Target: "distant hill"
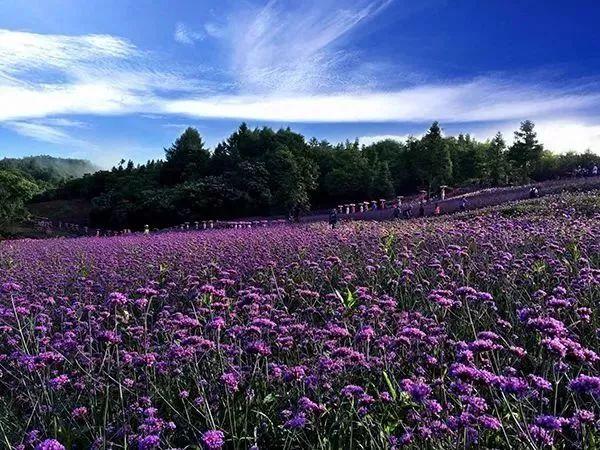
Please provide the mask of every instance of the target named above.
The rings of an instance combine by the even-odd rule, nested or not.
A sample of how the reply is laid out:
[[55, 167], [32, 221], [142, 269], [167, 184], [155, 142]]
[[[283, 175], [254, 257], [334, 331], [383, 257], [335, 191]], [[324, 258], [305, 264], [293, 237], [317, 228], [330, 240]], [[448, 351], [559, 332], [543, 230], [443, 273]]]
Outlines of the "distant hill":
[[27, 175], [36, 181], [49, 185], [54, 185], [62, 181], [81, 177], [86, 174], [97, 172], [99, 168], [87, 160], [79, 159], [61, 158], [45, 155], [39, 156], [32, 156], [20, 158], [5, 158], [0, 160], [0, 169], [8, 169], [17, 170]]

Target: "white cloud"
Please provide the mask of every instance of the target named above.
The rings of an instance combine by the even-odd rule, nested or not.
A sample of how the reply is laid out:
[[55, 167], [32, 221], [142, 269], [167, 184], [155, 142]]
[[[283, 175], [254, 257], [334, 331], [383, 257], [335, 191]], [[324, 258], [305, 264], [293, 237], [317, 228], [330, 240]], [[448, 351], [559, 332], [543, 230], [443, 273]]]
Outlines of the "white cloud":
[[[561, 153], [570, 151], [583, 152], [589, 149], [600, 155], [600, 117], [593, 120], [575, 116], [570, 118], [553, 118], [537, 121], [535, 127], [539, 141], [544, 144], [545, 148], [554, 152]], [[475, 137], [482, 140], [490, 139], [499, 131], [503, 134], [504, 138], [508, 145], [512, 144], [514, 137], [514, 131], [518, 129], [520, 124], [517, 120], [508, 122], [501, 123], [494, 127], [490, 126], [476, 128], [470, 133]], [[466, 124], [464, 132], [469, 131], [469, 125]]]
[[189, 45], [193, 45], [196, 41], [204, 39], [204, 34], [200, 32], [195, 31], [191, 29], [183, 23], [180, 22], [176, 24], [174, 35], [174, 39], [178, 42], [182, 44]]
[[393, 135], [389, 134], [387, 135], [382, 135], [362, 136], [358, 138], [361, 145], [370, 145], [379, 142], [389, 140], [401, 142], [404, 142], [412, 136], [419, 138], [419, 135], [412, 135], [408, 134], [402, 135]]
[[[544, 144], [545, 148], [557, 153], [562, 153], [570, 151], [583, 152], [589, 149], [600, 155], [600, 118], [597, 119], [596, 124], [588, 123], [585, 119], [571, 118], [572, 119], [544, 120], [537, 122], [535, 128], [540, 142]], [[468, 134], [482, 141], [492, 139], [497, 132], [501, 132], [507, 145], [511, 145], [514, 139], [514, 131], [520, 127], [520, 121], [512, 121], [495, 124], [496, 126], [485, 125], [484, 127], [479, 127], [468, 124], [456, 124], [451, 131], [445, 134], [455, 135], [459, 133]], [[411, 134], [394, 135], [394, 134], [383, 135], [363, 136], [359, 138], [360, 143], [366, 145], [386, 140], [405, 142], [411, 136], [420, 138], [426, 130], [422, 126], [414, 128], [415, 132]]]
[[61, 117], [59, 118], [48, 118], [35, 121], [37, 123], [43, 125], [59, 127], [84, 128], [88, 128], [89, 124], [84, 122]]
[[213, 22], [208, 22], [204, 24], [204, 30], [206, 34], [214, 38], [219, 39], [225, 37], [227, 33], [227, 27]]
[[201, 83], [194, 79], [188, 79], [173, 71], [154, 70], [152, 58], [146, 53], [138, 51], [133, 45], [122, 39], [113, 36], [97, 35], [70, 36], [41, 34], [4, 30], [0, 30], [0, 121], [19, 120], [69, 114], [123, 114], [133, 112], [152, 112], [158, 93], [189, 91], [193, 89], [197, 92], [201, 90]]
[[588, 149], [593, 150], [597, 153], [600, 153], [600, 120], [594, 125], [565, 120], [559, 121], [543, 121], [537, 124], [536, 127], [541, 142], [543, 142], [548, 149], [559, 152], [574, 151], [580, 152]]
[[63, 143], [69, 140], [70, 136], [60, 129], [46, 125], [24, 122], [15, 121], [5, 123], [4, 126], [24, 136], [30, 137], [42, 141], [57, 144]]
[[139, 96], [134, 92], [104, 83], [82, 84], [73, 84], [27, 87], [0, 86], [0, 97], [3, 101], [0, 105], [0, 121], [15, 120], [31, 118], [38, 118], [62, 114], [95, 114], [99, 115], [122, 114], [150, 109], [149, 103], [151, 99]]
[[276, 97], [242, 96], [223, 96], [169, 101], [163, 104], [165, 112], [208, 118], [251, 119], [268, 121], [301, 122], [422, 122], [438, 120], [446, 123], [480, 121], [500, 121], [513, 119], [538, 118], [554, 114], [561, 114], [592, 107], [600, 100], [600, 93], [586, 94], [576, 94], [569, 91], [542, 90], [481, 79], [473, 82], [460, 84], [422, 86], [393, 92], [355, 93], [324, 95], [303, 95]]
[[89, 126], [87, 123], [62, 117], [52, 117], [48, 118], [28, 120], [0, 122], [2, 126], [24, 136], [40, 141], [75, 148], [85, 148], [89, 149], [93, 146], [88, 142], [74, 137], [70, 134], [69, 129], [83, 129]]

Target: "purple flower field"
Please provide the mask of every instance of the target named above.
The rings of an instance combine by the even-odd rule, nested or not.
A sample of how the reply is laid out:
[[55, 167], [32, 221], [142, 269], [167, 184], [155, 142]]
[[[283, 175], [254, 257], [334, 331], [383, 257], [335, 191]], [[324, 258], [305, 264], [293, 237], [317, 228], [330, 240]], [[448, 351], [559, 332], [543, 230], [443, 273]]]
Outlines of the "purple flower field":
[[258, 229], [221, 230], [126, 237], [7, 241], [0, 244], [0, 447], [21, 449], [108, 448], [116, 449], [219, 448], [523, 448], [595, 448], [599, 445], [600, 393], [600, 201], [597, 193], [565, 194], [448, 217], [396, 222], [352, 222], [331, 230], [325, 223]]

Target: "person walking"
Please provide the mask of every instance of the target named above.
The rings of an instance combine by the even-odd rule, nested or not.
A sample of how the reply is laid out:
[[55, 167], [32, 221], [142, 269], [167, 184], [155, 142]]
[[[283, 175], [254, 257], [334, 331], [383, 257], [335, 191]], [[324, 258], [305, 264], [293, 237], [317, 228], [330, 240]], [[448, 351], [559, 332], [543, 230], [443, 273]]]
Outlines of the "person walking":
[[393, 219], [396, 220], [400, 218], [401, 213], [400, 208], [398, 204], [397, 203], [394, 207], [393, 212]]
[[467, 199], [464, 197], [463, 197], [460, 204], [460, 208], [461, 212], [462, 212], [466, 211], [467, 205]]
[[335, 208], [331, 210], [329, 217], [329, 224], [330, 224], [332, 229], [334, 229], [336, 227], [338, 220], [337, 210]]
[[439, 204], [440, 203], [436, 203], [435, 205], [434, 214], [435, 216], [439, 216], [441, 213], [441, 208]]

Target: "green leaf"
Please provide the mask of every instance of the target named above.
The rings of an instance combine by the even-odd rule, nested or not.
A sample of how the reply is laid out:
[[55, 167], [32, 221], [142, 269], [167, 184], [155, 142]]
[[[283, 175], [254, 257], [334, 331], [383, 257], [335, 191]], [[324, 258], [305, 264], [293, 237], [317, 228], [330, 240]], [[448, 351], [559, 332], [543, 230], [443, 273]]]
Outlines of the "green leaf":
[[383, 377], [393, 399], [396, 400], [397, 398], [397, 393], [386, 371], [383, 371]]
[[384, 431], [386, 435], [392, 435], [397, 427], [399, 425], [396, 423], [389, 423], [384, 426]]
[[348, 309], [352, 309], [355, 305], [356, 303], [356, 299], [353, 294], [349, 289], [347, 289], [347, 293], [345, 301], [345, 305]]
[[342, 304], [348, 309], [350, 309], [354, 307], [356, 303], [356, 299], [351, 291], [348, 288], [345, 298], [336, 288], [335, 293], [335, 295], [339, 298]]
[[396, 238], [394, 234], [389, 234], [386, 238], [384, 244], [384, 249], [386, 254], [389, 254], [393, 249], [393, 248]]
[[276, 396], [273, 394], [268, 394], [263, 400], [263, 404], [268, 404], [273, 402], [276, 400]]

